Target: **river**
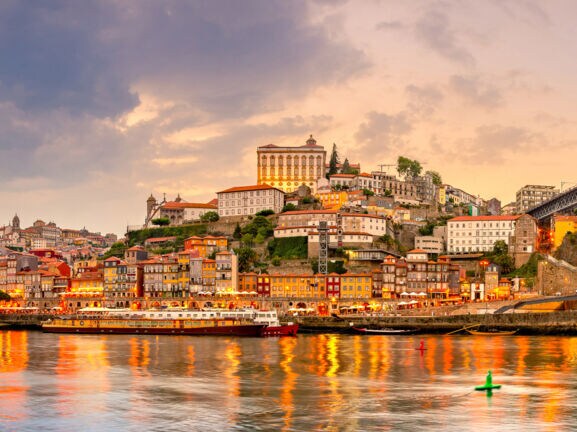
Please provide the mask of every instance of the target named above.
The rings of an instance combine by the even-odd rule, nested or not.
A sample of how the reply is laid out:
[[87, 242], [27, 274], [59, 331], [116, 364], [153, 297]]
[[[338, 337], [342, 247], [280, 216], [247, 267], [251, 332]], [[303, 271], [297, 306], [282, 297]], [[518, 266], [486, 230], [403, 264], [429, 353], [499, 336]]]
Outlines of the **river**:
[[[282, 338], [187, 337], [179, 336], [65, 335], [45, 334], [34, 331], [0, 331], [0, 431], [374, 431], [409, 431], [426, 430], [449, 431], [507, 430], [562, 431], [577, 430], [577, 337], [473, 336], [402, 336], [304, 335]], [[495, 384], [503, 385], [490, 396], [473, 390], [475, 386], [484, 384], [489, 369]], [[426, 351], [416, 350], [423, 339]]]

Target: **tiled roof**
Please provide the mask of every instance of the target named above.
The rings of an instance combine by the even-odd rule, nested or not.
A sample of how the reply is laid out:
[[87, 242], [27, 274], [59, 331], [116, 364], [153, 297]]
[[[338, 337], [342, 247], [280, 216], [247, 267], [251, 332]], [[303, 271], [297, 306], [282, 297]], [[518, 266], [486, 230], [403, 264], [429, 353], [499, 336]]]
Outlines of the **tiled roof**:
[[518, 219], [523, 215], [496, 215], [492, 216], [461, 216], [450, 219], [448, 222], [471, 221], [513, 221]]
[[233, 187], [216, 193], [222, 193], [241, 192], [246, 191], [267, 190], [274, 189], [283, 192], [279, 189], [278, 189], [266, 184], [261, 184], [259, 185], [243, 186]]
[[356, 175], [352, 174], [334, 174], [329, 177], [331, 178], [348, 178], [352, 179], [356, 177]]
[[289, 211], [281, 214], [280, 217], [289, 215], [293, 215], [314, 214], [335, 214], [338, 212], [335, 210], [299, 210], [295, 211]]
[[174, 202], [168, 202], [161, 206], [162, 209], [168, 209], [166, 210], [174, 209], [197, 208], [207, 209], [211, 209], [216, 210], [217, 206], [211, 204], [197, 203]]

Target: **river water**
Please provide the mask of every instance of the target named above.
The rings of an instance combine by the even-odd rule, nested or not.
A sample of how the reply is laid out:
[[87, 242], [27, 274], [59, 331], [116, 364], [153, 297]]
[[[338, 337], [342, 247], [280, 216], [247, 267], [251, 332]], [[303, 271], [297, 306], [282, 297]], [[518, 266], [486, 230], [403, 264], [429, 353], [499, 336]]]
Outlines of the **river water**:
[[[577, 430], [577, 337], [476, 336], [404, 336], [302, 335], [292, 338], [239, 338], [229, 337], [57, 335], [30, 331], [0, 331], [0, 431], [398, 431], [477, 431], [482, 429], [552, 431]], [[492, 371], [494, 384], [503, 385], [490, 396], [473, 390], [475, 386], [484, 384], [488, 369]], [[426, 351], [415, 350], [423, 339]]]

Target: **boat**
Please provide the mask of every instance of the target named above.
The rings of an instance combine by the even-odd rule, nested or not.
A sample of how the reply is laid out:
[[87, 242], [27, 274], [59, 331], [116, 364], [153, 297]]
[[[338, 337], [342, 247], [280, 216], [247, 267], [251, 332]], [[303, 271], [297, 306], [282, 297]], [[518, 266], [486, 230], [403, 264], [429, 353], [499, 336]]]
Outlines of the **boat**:
[[506, 331], [494, 330], [482, 331], [469, 329], [465, 329], [465, 331], [472, 335], [481, 336], [501, 336], [514, 335], [519, 330]]
[[100, 308], [85, 308], [78, 311], [78, 315], [46, 321], [42, 326], [43, 330], [47, 332], [72, 333], [116, 333], [133, 334], [137, 333], [158, 334], [189, 334], [218, 335], [222, 334], [244, 336], [296, 336], [299, 325], [294, 323], [280, 324], [276, 310], [234, 309], [214, 309], [192, 310], [181, 308], [175, 308], [167, 310], [140, 310]]
[[418, 331], [415, 329], [390, 329], [392, 328], [375, 329], [351, 327], [352, 332], [356, 334], [371, 335], [400, 335], [413, 334]]
[[50, 319], [42, 323], [42, 330], [47, 333], [107, 334], [137, 334], [170, 335], [242, 336], [250, 336], [261, 337], [266, 326], [251, 319], [228, 317], [223, 317], [213, 311], [194, 311], [184, 310], [167, 312], [163, 311], [151, 311], [104, 310], [95, 313], [91, 312], [81, 313], [71, 316]]
[[268, 337], [271, 336], [296, 336], [299, 328], [299, 325], [293, 322], [288, 322], [284, 324], [281, 324], [276, 310], [260, 310], [249, 308], [242, 309], [233, 309], [229, 310], [225, 309], [212, 309], [219, 313], [221, 317], [238, 318], [253, 320], [255, 323], [264, 325], [262, 336]]

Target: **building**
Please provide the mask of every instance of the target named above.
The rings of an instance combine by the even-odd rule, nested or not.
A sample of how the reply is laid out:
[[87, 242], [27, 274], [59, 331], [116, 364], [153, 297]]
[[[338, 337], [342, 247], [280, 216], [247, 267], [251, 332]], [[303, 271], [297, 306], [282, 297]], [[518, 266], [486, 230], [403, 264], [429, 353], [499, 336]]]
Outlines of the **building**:
[[184, 250], [195, 255], [196, 257], [207, 258], [215, 253], [227, 250], [228, 246], [228, 241], [226, 237], [222, 236], [213, 236], [209, 235], [204, 237], [194, 236], [188, 238], [184, 240]]
[[431, 236], [415, 236], [415, 248], [420, 249], [425, 251], [429, 254], [440, 254], [444, 253], [444, 242], [443, 238], [439, 237]]
[[556, 250], [562, 243], [567, 233], [577, 233], [577, 216], [554, 215], [552, 222], [553, 223], [552, 244], [552, 250]]
[[215, 258], [215, 267], [216, 273], [215, 278], [216, 292], [233, 292], [237, 291], [238, 283], [238, 257], [234, 253], [227, 251], [217, 252]]
[[517, 191], [516, 196], [516, 212], [519, 214], [525, 213], [529, 210], [537, 206], [559, 194], [559, 190], [553, 186], [539, 185], [526, 185]]
[[171, 201], [165, 203], [160, 206], [159, 215], [160, 218], [168, 218], [170, 222], [170, 225], [179, 225], [196, 221], [200, 221], [202, 216], [210, 211], [214, 212], [218, 212], [218, 207], [212, 204], [196, 203], [192, 203], [181, 201]]
[[323, 146], [318, 145], [311, 135], [305, 145], [293, 147], [270, 144], [257, 148], [257, 184], [262, 185], [268, 185], [286, 192], [292, 192], [303, 184], [316, 191], [317, 180], [325, 176], [326, 152]]
[[447, 223], [447, 253], [454, 254], [492, 251], [496, 241], [503, 240], [507, 245], [511, 245], [511, 237], [515, 235], [515, 231], [516, 223], [520, 216], [518, 215], [501, 215], [497, 216], [462, 216], [450, 219]]
[[218, 213], [220, 217], [244, 216], [253, 215], [264, 210], [271, 210], [279, 214], [284, 206], [284, 201], [285, 195], [283, 191], [275, 187], [270, 186], [266, 184], [259, 184], [252, 186], [247, 186], [235, 187], [224, 190], [217, 193], [218, 201]]

